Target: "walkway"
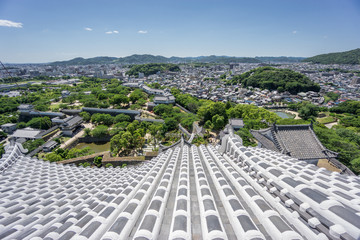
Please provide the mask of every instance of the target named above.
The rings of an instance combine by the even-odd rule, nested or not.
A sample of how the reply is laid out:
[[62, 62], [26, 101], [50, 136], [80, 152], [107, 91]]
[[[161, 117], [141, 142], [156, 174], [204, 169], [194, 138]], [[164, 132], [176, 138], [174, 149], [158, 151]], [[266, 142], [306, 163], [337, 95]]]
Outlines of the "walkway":
[[92, 129], [93, 129], [93, 124], [91, 123], [84, 123], [83, 125], [85, 128], [81, 130], [81, 131], [74, 136], [70, 139], [65, 142], [66, 143], [61, 144], [60, 148], [64, 149], [71, 145], [73, 143], [78, 139], [83, 136], [85, 132], [84, 129], [87, 128]]
[[103, 157], [102, 162], [105, 166], [106, 163], [123, 162], [138, 162], [145, 161], [145, 157], [144, 156], [140, 156], [134, 157], [136, 156], [122, 157], [111, 157], [109, 151], [105, 151], [103, 152], [95, 153], [90, 155], [84, 156], [79, 157], [65, 160], [56, 162], [56, 163], [61, 164], [69, 164], [74, 163], [76, 164], [85, 162], [93, 159], [98, 156], [102, 156]]
[[289, 110], [281, 110], [287, 113], [289, 113], [295, 115], [295, 118], [293, 119], [301, 119], [299, 116], [298, 112], [293, 111]]
[[325, 124], [324, 124], [327, 128], [331, 129], [334, 125], [337, 125], [339, 120], [335, 121], [337, 122], [333, 122]]

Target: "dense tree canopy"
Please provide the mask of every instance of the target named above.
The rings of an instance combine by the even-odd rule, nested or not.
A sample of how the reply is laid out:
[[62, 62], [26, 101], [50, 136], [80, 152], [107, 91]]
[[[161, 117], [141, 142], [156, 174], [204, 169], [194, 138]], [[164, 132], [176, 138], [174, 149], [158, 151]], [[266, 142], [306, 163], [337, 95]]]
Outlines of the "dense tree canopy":
[[341, 94], [333, 92], [330, 92], [326, 93], [326, 95], [329, 99], [333, 101], [337, 101], [339, 99], [340, 95]]
[[115, 117], [113, 117], [109, 114], [104, 114], [96, 113], [91, 116], [91, 121], [95, 124], [101, 124], [109, 126], [113, 124], [114, 118]]
[[30, 152], [34, 150], [38, 147], [44, 144], [46, 142], [42, 139], [37, 139], [35, 140], [30, 140], [24, 143], [23, 146], [24, 148], [28, 150], [28, 152]]
[[108, 127], [104, 125], [99, 125], [95, 127], [91, 132], [92, 136], [95, 137], [100, 138], [104, 137], [108, 135]]
[[314, 130], [317, 136], [322, 143], [325, 147], [331, 150], [339, 153], [338, 159], [344, 164], [354, 171], [358, 174], [360, 173], [360, 162], [356, 159], [360, 158], [360, 137], [352, 131], [347, 129], [342, 128], [334, 130], [333, 129], [329, 129], [325, 127], [315, 127]]
[[165, 123], [162, 130], [164, 133], [168, 131], [171, 131], [177, 129], [178, 124], [181, 123], [181, 125], [191, 131], [193, 122], [197, 120], [197, 119], [196, 115], [189, 113], [185, 113], [181, 111], [178, 107], [174, 107], [170, 105], [162, 104], [158, 104], [154, 109], [154, 113], [155, 113], [160, 116], [163, 120], [164, 118]]
[[147, 99], [148, 95], [140, 89], [135, 89], [130, 95], [130, 99], [132, 102], [133, 103], [134, 103], [141, 99]]
[[360, 115], [360, 101], [349, 100], [341, 103], [337, 106], [330, 109], [331, 112], [340, 113], [348, 113]]
[[180, 69], [178, 65], [172, 64], [154, 63], [151, 63], [147, 64], [135, 65], [131, 67], [127, 74], [131, 76], [138, 76], [140, 72], [141, 73], [144, 73], [145, 76], [149, 76], [150, 75], [158, 73], [156, 72], [161, 72], [170, 71], [175, 72], [180, 71]]
[[356, 49], [344, 52], [332, 53], [317, 55], [316, 56], [304, 59], [303, 61], [308, 62], [324, 64], [360, 64], [360, 48]]
[[320, 86], [312, 81], [304, 75], [294, 71], [287, 69], [278, 69], [270, 67], [261, 67], [254, 69], [240, 75], [234, 76], [228, 83], [235, 84], [241, 83], [243, 87], [257, 87], [263, 89], [283, 91], [287, 91], [293, 94], [295, 94], [299, 92], [314, 91], [318, 92], [320, 90]]
[[49, 117], [34, 117], [36, 118], [32, 118], [29, 122], [27, 122], [26, 126], [31, 127], [37, 129], [49, 129], [52, 125], [52, 123]]
[[82, 149], [73, 148], [69, 150], [70, 149], [65, 149], [59, 148], [52, 152], [45, 155], [44, 160], [46, 160], [52, 162], [60, 161], [68, 159], [75, 158], [92, 154], [93, 153], [95, 153], [88, 147], [86, 147]]
[[0, 114], [12, 112], [16, 111], [18, 106], [20, 105], [19, 103], [19, 99], [17, 98], [11, 98], [7, 96], [1, 96], [0, 94]]

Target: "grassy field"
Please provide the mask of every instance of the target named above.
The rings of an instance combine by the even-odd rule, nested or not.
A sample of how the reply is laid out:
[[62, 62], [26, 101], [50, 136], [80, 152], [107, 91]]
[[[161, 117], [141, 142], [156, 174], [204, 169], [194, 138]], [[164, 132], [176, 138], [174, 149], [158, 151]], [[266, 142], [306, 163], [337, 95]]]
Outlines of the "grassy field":
[[60, 140], [61, 143], [63, 143], [72, 138], [70, 137], [61, 137]]
[[328, 117], [318, 118], [317, 117], [317, 121], [322, 124], [326, 124], [328, 123], [335, 122], [336, 120], [335, 118], [331, 116], [326, 116]]
[[56, 104], [51, 104], [50, 107], [51, 112], [52, 111], [57, 108], [59, 108], [59, 107], [61, 103], [54, 103]]

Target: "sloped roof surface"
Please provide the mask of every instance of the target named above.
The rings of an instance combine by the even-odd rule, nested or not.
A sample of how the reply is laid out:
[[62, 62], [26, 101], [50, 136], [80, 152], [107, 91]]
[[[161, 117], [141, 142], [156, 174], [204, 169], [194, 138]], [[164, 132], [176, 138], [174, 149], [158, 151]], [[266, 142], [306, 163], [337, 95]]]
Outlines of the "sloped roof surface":
[[8, 148], [6, 153], [0, 161], [0, 169], [5, 162], [8, 167], [0, 172], [0, 239], [170, 239], [324, 239], [331, 238], [356, 239], [360, 237], [360, 178], [355, 176], [343, 176], [294, 159], [285, 155], [265, 149], [243, 147], [236, 138], [226, 137], [226, 150], [223, 156], [213, 147], [203, 145], [199, 147], [183, 145], [170, 149], [149, 161], [124, 168], [86, 168], [47, 162], [33, 158], [24, 157], [18, 149], [18, 145]]
[[251, 131], [252, 135], [266, 148], [272, 150], [281, 152], [286, 153], [293, 157], [301, 160], [318, 159], [325, 159], [331, 157], [336, 157], [337, 154], [326, 149], [321, 143], [318, 139], [311, 126], [312, 125], [273, 125], [271, 128], [259, 130], [258, 131], [254, 130]]

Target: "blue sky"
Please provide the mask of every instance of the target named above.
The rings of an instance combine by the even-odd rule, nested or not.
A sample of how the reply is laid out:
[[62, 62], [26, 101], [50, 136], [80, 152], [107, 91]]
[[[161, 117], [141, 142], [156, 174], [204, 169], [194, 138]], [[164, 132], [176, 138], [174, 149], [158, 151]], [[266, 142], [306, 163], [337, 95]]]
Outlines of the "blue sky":
[[120, 57], [136, 54], [150, 54], [168, 56], [190, 56], [213, 55], [244, 56], [250, 57], [259, 56], [296, 56], [305, 57], [323, 53], [351, 50], [360, 47], [360, 0], [215, 0], [98, 0], [0, 0], [0, 60], [9, 63], [38, 63], [71, 59], [77, 57], [113, 56]]

